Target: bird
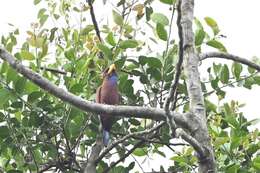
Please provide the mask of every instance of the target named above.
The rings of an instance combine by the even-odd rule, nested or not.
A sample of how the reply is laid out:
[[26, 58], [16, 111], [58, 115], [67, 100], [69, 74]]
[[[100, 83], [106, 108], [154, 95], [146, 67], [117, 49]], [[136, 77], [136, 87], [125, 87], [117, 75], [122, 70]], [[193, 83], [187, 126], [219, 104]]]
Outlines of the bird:
[[[119, 102], [119, 95], [117, 85], [118, 77], [116, 72], [116, 68], [115, 64], [111, 64], [103, 73], [103, 81], [101, 86], [99, 87], [98, 88], [96, 92], [96, 102], [99, 103], [111, 105], [117, 105]], [[103, 142], [104, 146], [108, 147], [106, 146], [109, 144], [110, 132], [111, 129], [113, 124], [113, 115], [109, 114], [103, 114], [103, 112], [100, 116], [102, 128]]]

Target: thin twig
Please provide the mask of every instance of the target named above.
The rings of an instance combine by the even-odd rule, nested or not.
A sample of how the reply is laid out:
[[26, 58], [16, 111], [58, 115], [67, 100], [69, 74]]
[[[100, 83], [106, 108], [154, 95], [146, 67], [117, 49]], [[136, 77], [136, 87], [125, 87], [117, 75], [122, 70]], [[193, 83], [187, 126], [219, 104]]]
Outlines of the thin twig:
[[57, 69], [46, 67], [40, 67], [41, 70], [48, 71], [54, 73], [62, 74], [63, 75], [67, 75], [67, 73], [68, 72]]

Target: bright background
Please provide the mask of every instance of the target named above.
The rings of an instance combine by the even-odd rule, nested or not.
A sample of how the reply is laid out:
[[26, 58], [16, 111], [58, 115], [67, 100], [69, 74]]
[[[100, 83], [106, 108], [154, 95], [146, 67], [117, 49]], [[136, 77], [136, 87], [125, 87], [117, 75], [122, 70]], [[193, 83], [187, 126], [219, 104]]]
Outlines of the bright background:
[[[260, 35], [260, 22], [259, 18], [260, 14], [260, 1], [258, 0], [241, 1], [235, 0], [195, 0], [195, 16], [202, 20], [206, 15], [216, 20], [223, 35], [228, 37], [222, 40], [228, 51], [233, 54], [238, 55], [245, 58], [250, 59], [254, 56], [260, 56], [260, 49], [259, 45]], [[6, 34], [15, 28], [7, 24], [10, 23], [19, 28], [21, 35], [25, 35], [26, 30], [30, 28], [30, 23], [36, 21], [38, 9], [33, 4], [33, 0], [10, 0], [1, 2], [0, 11], [0, 35]], [[249, 120], [259, 118], [260, 114], [260, 109], [257, 107], [260, 106], [260, 87], [253, 86], [253, 90], [248, 90], [244, 88], [236, 88], [224, 89], [227, 93], [227, 100], [237, 100], [247, 105], [241, 109]], [[159, 158], [156, 158], [144, 166], [146, 172], [151, 165], [157, 170], [156, 166]], [[160, 161], [169, 164], [169, 160], [161, 158]], [[202, 76], [205, 68], [201, 70]], [[255, 126], [260, 127], [260, 122]], [[95, 13], [99, 13], [97, 9]]]

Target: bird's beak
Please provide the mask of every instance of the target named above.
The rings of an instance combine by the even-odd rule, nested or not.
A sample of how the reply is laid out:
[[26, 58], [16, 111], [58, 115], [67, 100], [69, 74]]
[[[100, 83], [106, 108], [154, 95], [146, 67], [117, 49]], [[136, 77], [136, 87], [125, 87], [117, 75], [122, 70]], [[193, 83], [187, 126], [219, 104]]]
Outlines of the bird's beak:
[[115, 64], [112, 64], [112, 66], [111, 64], [107, 73], [108, 74], [110, 75], [113, 71], [114, 70], [116, 70], [116, 68]]

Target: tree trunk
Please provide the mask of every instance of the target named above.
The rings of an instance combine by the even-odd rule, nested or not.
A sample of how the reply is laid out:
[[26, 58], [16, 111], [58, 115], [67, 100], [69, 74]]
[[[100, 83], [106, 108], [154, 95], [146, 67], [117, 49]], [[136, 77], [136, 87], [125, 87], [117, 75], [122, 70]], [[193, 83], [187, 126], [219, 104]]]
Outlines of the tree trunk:
[[190, 112], [193, 112], [192, 116], [197, 116], [193, 119], [198, 119], [200, 120], [196, 130], [193, 133], [194, 137], [204, 148], [207, 152], [207, 156], [203, 158], [198, 156], [199, 160], [199, 172], [203, 173], [216, 172], [216, 168], [214, 154], [210, 139], [208, 132], [207, 125], [204, 100], [201, 87], [200, 76], [198, 69], [199, 58], [195, 51], [194, 40], [194, 35], [192, 30], [193, 14], [194, 4], [194, 0], [181, 0], [181, 8], [182, 18], [181, 22], [183, 33], [183, 39], [184, 61], [184, 71], [186, 78], [188, 94], [190, 99]]

